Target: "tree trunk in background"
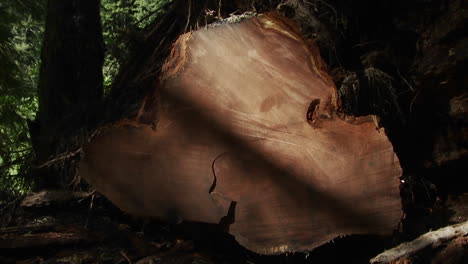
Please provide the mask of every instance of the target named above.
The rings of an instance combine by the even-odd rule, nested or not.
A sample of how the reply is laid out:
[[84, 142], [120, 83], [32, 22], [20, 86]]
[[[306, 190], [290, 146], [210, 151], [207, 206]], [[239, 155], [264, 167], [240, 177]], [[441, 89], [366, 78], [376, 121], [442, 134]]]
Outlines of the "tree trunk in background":
[[[30, 126], [33, 147], [36, 154], [36, 162], [39, 167], [59, 152], [66, 152], [63, 146], [69, 145], [71, 140], [98, 119], [93, 115], [101, 102], [103, 93], [102, 78], [102, 67], [104, 55], [104, 46], [100, 21], [100, 0], [48, 0], [45, 35], [42, 49], [39, 88], [39, 109], [36, 119]], [[66, 181], [67, 171], [54, 167], [44, 167], [37, 170], [34, 176], [42, 176], [38, 187], [55, 186]]]

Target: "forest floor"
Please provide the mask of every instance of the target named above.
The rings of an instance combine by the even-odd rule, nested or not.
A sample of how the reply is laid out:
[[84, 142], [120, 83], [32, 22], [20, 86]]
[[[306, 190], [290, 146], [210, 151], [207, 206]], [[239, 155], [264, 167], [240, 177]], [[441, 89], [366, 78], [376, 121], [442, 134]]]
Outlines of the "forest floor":
[[[255, 264], [262, 263], [368, 263], [369, 259], [386, 249], [395, 245], [395, 237], [359, 236], [349, 236], [335, 240], [314, 250], [308, 254], [300, 253], [271, 256], [262, 256], [246, 250], [237, 244], [233, 237], [217, 229], [216, 225], [193, 223], [170, 224], [153, 221], [139, 220], [123, 213], [102, 196], [96, 193], [90, 193], [59, 191], [43, 191], [13, 201], [2, 208], [0, 235], [0, 263], [36, 264], [43, 263], [127, 263], [131, 264], [174, 263], [180, 264], [237, 263]], [[397, 263], [468, 263], [468, 237], [465, 235], [423, 252]], [[466, 221], [468, 217], [468, 196], [461, 196], [451, 202], [451, 218], [457, 222]]]

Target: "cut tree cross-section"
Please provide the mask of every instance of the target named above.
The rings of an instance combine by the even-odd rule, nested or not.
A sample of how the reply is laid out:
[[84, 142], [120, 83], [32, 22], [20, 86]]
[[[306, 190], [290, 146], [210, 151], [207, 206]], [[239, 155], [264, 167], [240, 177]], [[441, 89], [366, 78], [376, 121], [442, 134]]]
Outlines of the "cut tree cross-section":
[[[159, 218], [170, 221], [196, 221], [217, 224], [228, 215], [232, 218], [229, 230], [240, 244], [258, 253], [269, 254], [297, 251], [308, 251], [340, 235], [355, 234], [389, 234], [396, 228], [402, 215], [399, 188], [400, 164], [383, 129], [378, 130], [371, 117], [350, 117], [340, 113], [335, 87], [327, 73], [316, 46], [304, 40], [294, 26], [284, 18], [274, 14], [264, 14], [233, 24], [222, 24], [182, 35], [174, 45], [171, 55], [164, 66], [158, 87], [144, 104], [153, 106], [155, 129], [136, 120], [124, 120], [106, 128], [85, 147], [79, 174], [123, 210], [135, 215]], [[151, 102], [155, 97], [158, 103]]]

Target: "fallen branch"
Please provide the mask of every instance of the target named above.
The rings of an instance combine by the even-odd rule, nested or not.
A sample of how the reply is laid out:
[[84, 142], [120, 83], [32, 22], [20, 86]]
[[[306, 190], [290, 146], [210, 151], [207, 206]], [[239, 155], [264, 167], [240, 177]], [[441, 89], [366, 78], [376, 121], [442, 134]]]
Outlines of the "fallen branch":
[[370, 263], [373, 264], [388, 263], [395, 260], [412, 255], [429, 246], [437, 245], [453, 239], [457, 237], [467, 235], [468, 233], [468, 221], [458, 224], [449, 226], [433, 231], [429, 232], [410, 242], [403, 243], [396, 247], [389, 250], [387, 250], [370, 260]]

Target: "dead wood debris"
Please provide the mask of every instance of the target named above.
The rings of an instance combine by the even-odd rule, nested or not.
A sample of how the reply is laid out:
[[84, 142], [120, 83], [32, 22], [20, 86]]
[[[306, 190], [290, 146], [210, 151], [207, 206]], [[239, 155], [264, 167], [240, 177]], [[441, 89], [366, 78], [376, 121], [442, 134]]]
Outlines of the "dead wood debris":
[[[429, 232], [410, 242], [403, 243], [396, 247], [386, 251], [380, 254], [374, 258], [370, 260], [370, 263], [375, 264], [391, 263], [395, 263], [395, 261], [404, 259], [413, 255], [430, 246], [434, 248], [456, 238], [465, 239], [468, 234], [468, 221], [454, 225], [449, 226], [433, 231]], [[467, 246], [466, 243], [463, 249], [466, 254]], [[403, 261], [398, 263], [404, 263]], [[452, 263], [458, 263], [457, 261]]]
[[[132, 219], [118, 211], [104, 198], [98, 194], [89, 195], [88, 193], [59, 191], [42, 191], [30, 195], [15, 202], [15, 209], [0, 215], [0, 263], [4, 264], [15, 263], [110, 263], [143, 263], [215, 263], [208, 256], [195, 252], [191, 241], [177, 238], [171, 235], [166, 236], [170, 227], [156, 223], [142, 231], [141, 222]], [[90, 202], [94, 204], [90, 209]]]

